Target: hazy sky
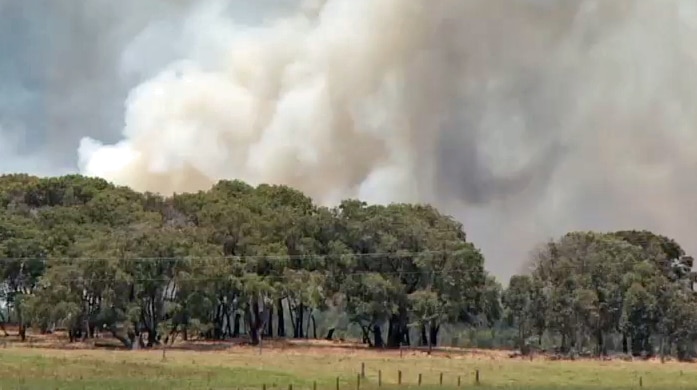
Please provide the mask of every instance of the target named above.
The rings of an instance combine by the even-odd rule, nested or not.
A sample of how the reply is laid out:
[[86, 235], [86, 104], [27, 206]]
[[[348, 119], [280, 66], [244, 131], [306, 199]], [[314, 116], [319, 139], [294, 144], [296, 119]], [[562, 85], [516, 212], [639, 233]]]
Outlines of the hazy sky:
[[0, 0], [0, 172], [26, 172], [45, 175], [80, 171], [146, 190], [168, 192], [203, 189], [220, 178], [239, 178], [255, 183], [267, 181], [297, 186], [325, 204], [356, 195], [373, 202], [406, 201], [432, 202], [463, 221], [472, 240], [485, 251], [490, 269], [503, 278], [518, 270], [534, 243], [573, 229], [649, 228], [674, 237], [690, 250], [697, 225], [697, 192], [696, 114], [697, 4], [692, 0], [470, 0], [255, 0]]

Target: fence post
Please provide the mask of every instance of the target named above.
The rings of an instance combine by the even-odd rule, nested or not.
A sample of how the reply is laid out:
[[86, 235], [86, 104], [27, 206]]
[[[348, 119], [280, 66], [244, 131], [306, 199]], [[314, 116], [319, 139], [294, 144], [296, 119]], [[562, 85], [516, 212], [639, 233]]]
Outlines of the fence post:
[[420, 386], [422, 383], [422, 375], [420, 372], [418, 375], [418, 385]]
[[365, 378], [365, 364], [363, 361], [361, 364], [361, 377], [364, 378]]
[[442, 387], [443, 383], [443, 374], [442, 372], [440, 374], [439, 383]]
[[398, 372], [398, 384], [401, 385], [402, 383], [402, 372], [400, 369]]
[[640, 375], [639, 380], [639, 386], [640, 388], [643, 387], [643, 379]]
[[477, 369], [475, 373], [475, 383], [478, 385], [480, 382], [480, 373], [478, 369]]
[[263, 384], [262, 386], [262, 390], [266, 390], [267, 388], [266, 384]]
[[313, 383], [313, 390], [317, 390], [317, 383], [315, 380]]
[[291, 384], [288, 385], [288, 390], [293, 390], [293, 385]]
[[340, 388], [340, 379], [338, 376], [336, 379], [336, 390], [339, 390]]
[[461, 376], [458, 375], [457, 380], [457, 386], [460, 387], [461, 385]]
[[357, 374], [356, 390], [360, 390], [361, 375], [359, 374]]
[[378, 387], [381, 387], [382, 383], [382, 373], [380, 369], [378, 372]]

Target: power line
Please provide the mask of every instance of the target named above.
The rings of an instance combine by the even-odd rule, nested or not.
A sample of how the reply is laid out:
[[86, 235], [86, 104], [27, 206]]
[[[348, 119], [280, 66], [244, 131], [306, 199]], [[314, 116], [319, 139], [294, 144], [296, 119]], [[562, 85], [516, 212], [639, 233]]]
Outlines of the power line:
[[402, 260], [408, 260], [409, 257], [415, 257], [421, 255], [435, 255], [452, 254], [460, 252], [460, 250], [438, 250], [432, 251], [382, 252], [360, 253], [350, 253], [317, 255], [313, 254], [303, 255], [265, 255], [221, 256], [192, 256], [170, 257], [118, 257], [114, 256], [108, 257], [55, 257], [51, 256], [41, 257], [10, 257], [0, 258], [0, 262], [45, 261], [74, 261], [78, 262], [89, 261], [118, 261], [141, 262], [177, 261], [227, 260], [233, 261], [252, 260], [273, 260], [277, 261], [286, 260], [319, 260], [339, 258], [343, 257], [366, 258], [386, 258]]
[[[78, 282], [111, 282], [115, 281], [122, 282], [179, 282], [224, 282], [230, 280], [225, 277], [242, 278], [247, 274], [239, 276], [231, 274], [221, 274], [219, 278], [213, 277], [194, 277], [190, 278], [173, 275], [171, 277], [153, 278], [133, 278], [125, 277], [119, 278], [115, 277], [109, 278], [88, 278], [90, 277], [81, 278], [61, 279], [61, 282], [75, 283]], [[400, 271], [386, 272], [356, 271], [341, 273], [342, 276], [361, 276], [368, 275], [391, 276], [412, 276], [425, 275], [429, 276], [433, 275], [452, 274], [457, 273], [451, 270], [446, 271], [442, 270], [440, 271], [410, 271], [398, 272]], [[262, 275], [272, 277], [275, 275]], [[285, 275], [277, 275], [282, 278]]]

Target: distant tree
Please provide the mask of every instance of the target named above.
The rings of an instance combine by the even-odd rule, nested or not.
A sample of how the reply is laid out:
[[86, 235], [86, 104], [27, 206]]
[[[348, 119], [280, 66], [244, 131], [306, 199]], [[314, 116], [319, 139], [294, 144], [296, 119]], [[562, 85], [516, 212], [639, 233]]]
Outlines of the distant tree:
[[517, 342], [517, 346], [523, 354], [529, 353], [529, 349], [526, 344], [526, 340], [532, 332], [533, 326], [533, 313], [532, 309], [533, 303], [533, 287], [532, 278], [528, 275], [513, 275], [510, 280], [508, 287], [504, 293], [502, 300], [507, 313], [507, 319], [510, 324], [518, 329]]

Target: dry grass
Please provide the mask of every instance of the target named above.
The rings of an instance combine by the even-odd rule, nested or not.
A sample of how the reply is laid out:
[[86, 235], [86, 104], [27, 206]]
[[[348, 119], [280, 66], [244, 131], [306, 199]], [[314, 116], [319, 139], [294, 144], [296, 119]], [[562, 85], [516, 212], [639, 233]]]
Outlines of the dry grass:
[[[638, 388], [640, 379], [646, 389], [662, 389], [697, 388], [697, 365], [672, 362], [662, 364], [652, 361], [631, 362], [586, 360], [582, 361], [552, 361], [542, 358], [531, 360], [511, 359], [505, 351], [449, 350], [435, 352], [431, 355], [417, 351], [376, 351], [349, 344], [325, 342], [265, 342], [262, 348], [224, 343], [181, 343], [166, 352], [164, 361], [162, 350], [132, 351], [93, 349], [89, 344], [76, 343], [68, 347], [60, 337], [34, 337], [30, 343], [22, 345], [10, 341], [0, 351], [0, 388], [16, 388], [24, 382], [25, 388], [39, 388], [47, 382], [63, 384], [61, 388], [111, 388], [175, 389], [180, 388], [260, 388], [264, 384], [286, 388], [291, 382], [295, 388], [310, 388], [315, 380], [320, 388], [334, 388], [338, 376], [344, 389], [355, 388], [356, 375], [365, 364], [366, 376], [362, 389], [376, 386], [380, 371], [383, 385], [397, 384], [400, 370], [403, 385], [415, 385], [422, 373], [422, 386], [437, 385], [442, 372], [445, 387], [456, 387], [459, 376], [463, 386], [473, 384], [475, 372], [479, 370], [482, 388], [541, 389], [625, 389]], [[33, 383], [40, 387], [26, 387]]]

